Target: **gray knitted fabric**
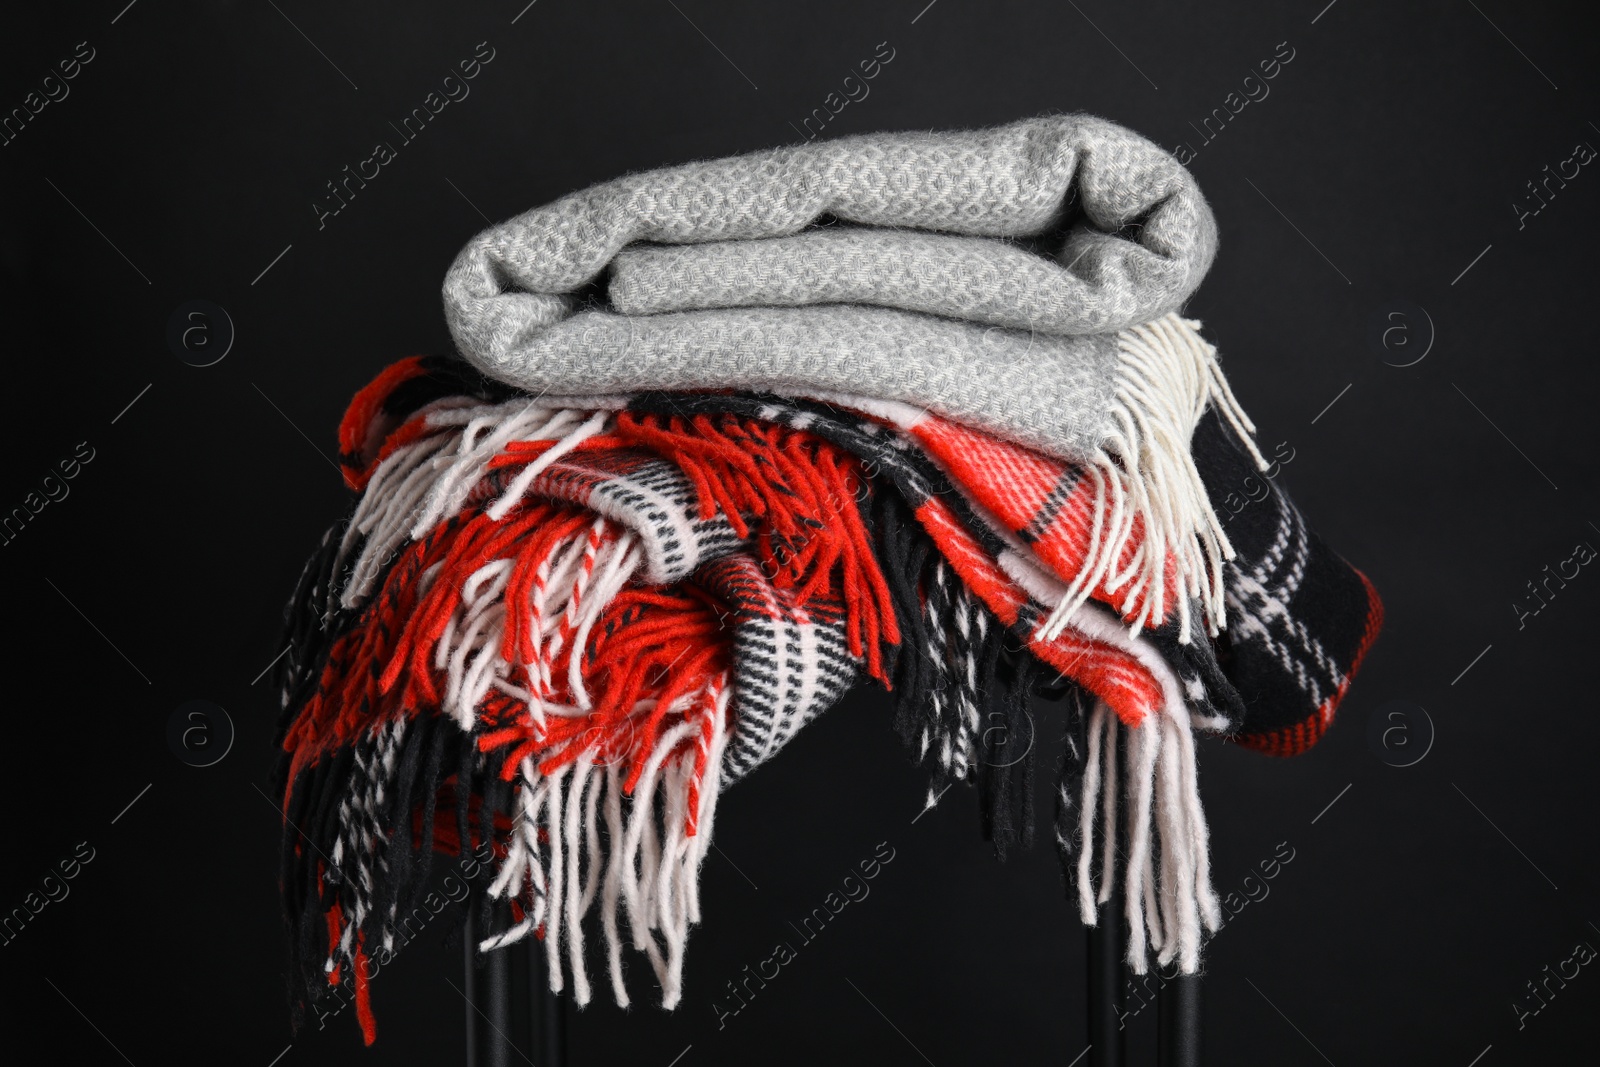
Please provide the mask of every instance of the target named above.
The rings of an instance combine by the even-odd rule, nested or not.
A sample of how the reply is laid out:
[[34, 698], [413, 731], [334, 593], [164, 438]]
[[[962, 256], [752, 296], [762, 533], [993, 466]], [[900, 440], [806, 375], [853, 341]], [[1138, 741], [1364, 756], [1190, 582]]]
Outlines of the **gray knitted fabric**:
[[[1126, 429], [1129, 387], [1118, 387], [1127, 330], [1175, 312], [1200, 282], [1216, 251], [1216, 222], [1190, 174], [1163, 149], [1107, 120], [1071, 115], [1044, 117], [980, 131], [864, 135], [645, 172], [592, 187], [489, 228], [464, 247], [444, 280], [446, 319], [463, 356], [489, 375], [532, 392], [584, 397], [646, 390], [750, 389], [802, 396], [852, 396], [904, 402], [1061, 457], [1102, 456], [1106, 441]], [[1209, 394], [1170, 398], [1185, 415]]]

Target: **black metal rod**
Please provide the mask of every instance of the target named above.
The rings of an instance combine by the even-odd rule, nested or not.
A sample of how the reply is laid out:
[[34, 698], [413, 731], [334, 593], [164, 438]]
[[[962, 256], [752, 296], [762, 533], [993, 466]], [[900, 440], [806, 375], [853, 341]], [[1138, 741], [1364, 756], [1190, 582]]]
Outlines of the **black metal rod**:
[[534, 1058], [539, 1067], [565, 1067], [567, 1061], [566, 1048], [566, 998], [550, 991], [545, 946], [541, 939], [528, 938], [526, 953], [530, 981], [527, 996], [524, 1000], [534, 1032], [531, 1042], [532, 1048], [538, 1050]]
[[1114, 890], [1109, 901], [1098, 908], [1097, 925], [1087, 930], [1088, 1008], [1088, 1067], [1125, 1067], [1126, 1051], [1121, 1020], [1121, 1010], [1126, 974], [1122, 954], [1126, 939], [1120, 893]]
[[480, 1053], [481, 1033], [486, 1028], [482, 1002], [485, 994], [484, 986], [477, 966], [475, 945], [477, 940], [470, 902], [462, 931], [463, 959], [463, 977], [466, 1060], [467, 1067], [483, 1067], [483, 1061]]
[[1202, 989], [1200, 976], [1180, 974], [1167, 980], [1158, 993], [1158, 1062], [1161, 1067], [1199, 1067], [1202, 1062]]
[[482, 1067], [510, 1067], [513, 1062], [513, 1052], [511, 1044], [512, 1025], [512, 1012], [510, 955], [503, 950], [483, 955], [483, 975], [486, 988], [485, 1008], [488, 1024], [484, 1033], [485, 1041], [480, 1047], [485, 1050]]
[[475, 947], [479, 939], [475, 917], [470, 913], [463, 932], [465, 989], [467, 1002], [467, 1067], [509, 1067], [524, 1060], [525, 1056], [513, 1046], [513, 1034], [517, 1028], [513, 1018], [512, 977], [512, 954], [503, 950], [480, 955]]

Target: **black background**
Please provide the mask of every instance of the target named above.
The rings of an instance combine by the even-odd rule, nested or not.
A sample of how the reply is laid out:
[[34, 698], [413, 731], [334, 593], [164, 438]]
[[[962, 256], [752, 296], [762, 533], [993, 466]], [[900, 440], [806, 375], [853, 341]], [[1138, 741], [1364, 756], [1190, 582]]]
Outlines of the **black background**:
[[[825, 133], [985, 125], [1048, 111], [1093, 111], [1173, 148], [1186, 141], [1224, 234], [1218, 263], [1193, 303], [1266, 443], [1295, 449], [1282, 478], [1327, 539], [1374, 580], [1388, 607], [1387, 627], [1325, 741], [1290, 762], [1210, 743], [1201, 754], [1218, 889], [1232, 893], [1284, 841], [1296, 856], [1221, 933], [1208, 953], [1206, 1022], [1212, 1063], [1592, 1063], [1600, 974], [1587, 966], [1536, 1015], [1525, 984], [1600, 937], [1593, 827], [1597, 741], [1593, 635], [1600, 579], [1589, 567], [1519, 629], [1515, 602], [1582, 541], [1597, 545], [1594, 266], [1600, 176], [1588, 165], [1538, 212], [1525, 184], [1599, 139], [1593, 38], [1580, 5], [1475, 2], [1238, 4], [721, 2], [389, 4], [101, 2], [8, 14], [0, 46], [0, 108], [8, 113], [84, 40], [95, 57], [0, 153], [7, 351], [0, 509], [17, 507], [84, 440], [95, 458], [0, 554], [5, 609], [2, 798], [10, 830], [0, 903], [8, 913], [83, 841], [95, 859], [0, 951], [5, 1057], [11, 1063], [459, 1063], [462, 1038], [461, 960], [441, 925], [374, 982], [379, 1042], [362, 1052], [353, 1013], [289, 1034], [275, 884], [278, 814], [265, 794], [276, 706], [260, 673], [274, 657], [280, 606], [321, 530], [347, 503], [332, 461], [335, 425], [349, 394], [395, 357], [449, 348], [437, 291], [454, 252], [483, 225], [620, 172], [796, 141], [799, 122], [885, 41], [895, 57]], [[972, 796], [959, 790], [917, 823], [923, 780], [897, 747], [881, 697], [861, 692], [824, 717], [722, 805], [681, 1009], [670, 1016], [643, 1002], [626, 1015], [600, 1002], [573, 1021], [572, 1063], [1069, 1063], [1084, 1047], [1083, 939], [1046, 842], [1000, 865], [980, 839]], [[896, 859], [748, 1008], [719, 1026], [712, 1002], [883, 841]], [[311, 203], [484, 40], [496, 57], [415, 142], [320, 230]], [[165, 344], [169, 316], [191, 298], [222, 305], [238, 330], [227, 358], [207, 369], [184, 365]], [[225, 707], [238, 733], [220, 764], [186, 767], [165, 740], [169, 715], [196, 697]], [[1396, 699], [1425, 707], [1437, 734], [1421, 763], [1396, 769], [1369, 740], [1369, 720]], [[1414, 367], [1388, 366], [1368, 338], [1397, 299], [1426, 310], [1435, 341]], [[1295, 57], [1210, 144], [1193, 129], [1283, 43]], [[1426, 349], [1428, 323], [1411, 310], [1392, 339], [1391, 365]], [[1154, 1010], [1133, 1017], [1137, 1053], [1150, 1049]], [[1038, 743], [1047, 768], [1060, 723], [1044, 718]], [[1413, 713], [1409, 750], [1427, 747]]]

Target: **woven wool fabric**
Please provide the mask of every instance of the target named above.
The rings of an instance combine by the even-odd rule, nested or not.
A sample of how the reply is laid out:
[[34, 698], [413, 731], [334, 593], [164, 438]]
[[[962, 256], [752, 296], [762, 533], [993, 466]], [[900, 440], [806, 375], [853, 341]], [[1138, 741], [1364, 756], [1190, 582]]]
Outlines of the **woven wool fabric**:
[[[1319, 740], [1382, 625], [1382, 604], [1368, 579], [1329, 548], [1311, 529], [1280, 484], [1261, 475], [1251, 456], [1217, 414], [1209, 411], [1199, 422], [1191, 449], [1211, 496], [1220, 503], [1240, 498], [1251, 486], [1268, 487], [1260, 500], [1228, 511], [1223, 523], [1238, 553], [1223, 569], [1230, 624], [1219, 640], [1228, 662], [1220, 664], [1210, 642], [1180, 642], [1177, 627], [1170, 623], [1150, 632], [1151, 640], [1182, 681], [1192, 713], [1211, 728], [1248, 747], [1278, 755], [1298, 755]], [[877, 406], [922, 448], [925, 459], [851, 432], [831, 409], [805, 404], [783, 417], [860, 455], [874, 471], [908, 467], [890, 479], [917, 500], [963, 500], [966, 526], [988, 532], [987, 550], [1039, 606], [1052, 607], [1071, 596], [1073, 584], [1088, 584], [1092, 598], [1131, 618], [1140, 591], [1110, 585], [1115, 568], [1126, 565], [1136, 546], [1127, 543], [1121, 560], [1102, 559], [1100, 572], [1086, 571], [1101, 494], [1083, 469], [907, 406]], [[691, 403], [716, 408], [728, 402], [710, 396]], [[1165, 576], [1172, 596], [1180, 595], [1170, 565]], [[773, 418], [783, 404], [767, 403], [762, 412]]]
[[[1066, 748], [1055, 791], [1054, 836], [1083, 921], [1093, 925], [1120, 880], [1134, 972], [1154, 961], [1195, 973], [1205, 932], [1219, 926], [1194, 736], [1208, 730], [1269, 754], [1294, 755], [1323, 735], [1382, 621], [1372, 585], [1313, 534], [1272, 476], [1199, 324], [1178, 313], [1216, 253], [1215, 223], [1191, 176], [1160, 148], [1104, 120], [1069, 114], [971, 132], [868, 135], [628, 175], [495, 225], [467, 244], [445, 278], [445, 316], [466, 362], [418, 356], [393, 365], [354, 398], [338, 433], [345, 478], [360, 499], [309, 564], [288, 612], [290, 651], [282, 660], [283, 891], [301, 1012], [329, 988], [351, 982], [366, 1039], [373, 1040], [369, 964], [393, 954], [402, 918], [419, 902], [435, 850], [493, 856], [473, 898], [480, 952], [539, 937], [553, 989], [591, 1000], [590, 964], [600, 964], [619, 1005], [630, 1003], [623, 950], [642, 952], [669, 1008], [683, 997], [683, 958], [719, 797], [861, 681], [889, 691], [897, 731], [929, 774], [928, 806], [958, 780], [977, 783], [985, 832], [1000, 853], [1033, 837], [1033, 696], [1067, 696]], [[1264, 484], [1247, 508], [1233, 504], [1238, 486]]]
[[[1014, 468], [1053, 469], [1058, 486], [1076, 483], [1069, 466], [922, 412], [897, 413], [914, 432], [910, 441], [875, 419], [828, 405], [743, 394], [692, 395], [651, 393], [630, 398], [631, 408], [679, 416], [731, 413], [803, 429], [854, 454], [882, 487], [901, 496], [944, 555], [961, 583], [1042, 660], [1115, 709], [1127, 725], [1136, 726], [1162, 701], [1158, 684], [1133, 650], [1136, 645], [1090, 610], [1074, 615], [1070, 627], [1057, 634], [1044, 625], [1045, 608], [1005, 565], [1008, 555], [1032, 553], [1007, 540], [1004, 527], [990, 521], [982, 504], [1008, 494], [1016, 483]], [[1245, 704], [1216, 662], [1207, 643], [1179, 644], [1175, 622], [1148, 635], [1157, 648], [1165, 650], [1164, 666], [1178, 675], [1192, 710], [1224, 733], [1245, 729], [1240, 717]], [[1093, 494], [1065, 495], [1039, 530], [1048, 536], [1054, 568], [1070, 576], [1079, 573], [1088, 557]], [[963, 468], [970, 480], [954, 480], [936, 461], [970, 447], [968, 458], [985, 460]], [[1100, 587], [1094, 595], [1111, 605], [1121, 599]], [[912, 442], [937, 444], [925, 450]]]
[[[1125, 498], [1155, 547], [1145, 567], [1160, 569], [1171, 546], [1180, 575], [1215, 630], [1224, 608], [1214, 559], [1231, 551], [1182, 443], [1209, 402], [1246, 429], [1209, 346], [1172, 314], [1198, 285], [1216, 252], [1216, 223], [1189, 173], [1146, 139], [1099, 118], [1067, 114], [980, 131], [865, 135], [662, 169], [608, 181], [488, 228], [462, 250], [445, 279], [446, 320], [463, 355], [487, 374], [531, 392], [583, 396], [665, 390], [754, 390], [815, 398], [852, 397], [908, 403], [1095, 470]], [[1190, 597], [1173, 604], [1188, 639]], [[1077, 593], [1050, 622], [1058, 630], [1079, 600]]]
[[[671, 1003], [681, 967], [682, 931], [697, 914], [694, 877], [722, 783], [764, 760], [864, 671], [882, 676], [882, 646], [898, 641], [895, 614], [854, 513], [858, 481], [847, 459], [830, 460], [796, 433], [770, 439], [793, 462], [810, 461], [830, 497], [778, 500], [724, 478], [718, 500], [694, 500], [690, 459], [668, 463], [639, 446], [649, 427], [608, 421], [608, 434], [586, 433], [583, 415], [475, 396], [437, 397], [415, 418], [402, 410], [429, 366], [416, 359], [396, 366], [356, 400], [342, 434], [349, 480], [364, 487], [362, 505], [309, 569], [296, 600], [294, 648], [285, 671], [285, 892], [306, 996], [354, 971], [362, 1025], [372, 1034], [364, 972], [371, 956], [393, 950], [396, 918], [422, 889], [437, 829], [435, 806], [454, 797], [457, 843], [490, 842], [500, 856], [498, 896], [511, 899], [513, 926], [495, 935], [503, 941], [539, 931], [559, 972], [564, 951], [581, 1001], [588, 998], [581, 923], [604, 865], [609, 969], [623, 1004], [616, 912], [620, 892], [635, 943], [645, 947]], [[586, 890], [573, 869], [563, 894], [564, 854], [577, 863], [576, 813], [587, 802]], [[629, 828], [607, 825], [608, 863], [595, 853], [601, 821], [620, 815], [628, 796]], [[445, 515], [411, 538], [409, 520], [428, 513], [431, 499]], [[740, 729], [728, 730], [731, 697], [738, 693]], [[311, 949], [326, 928], [327, 949]]]
[[1337, 555], [1308, 525], [1278, 481], [1263, 478], [1216, 419], [1209, 416], [1198, 427], [1194, 443], [1195, 459], [1215, 499], [1238, 497], [1264, 482], [1266, 494], [1228, 513], [1224, 521], [1238, 555], [1225, 566], [1230, 626], [1221, 638], [1225, 671], [1249, 699], [1254, 727], [1241, 743], [1276, 756], [1302, 753], [1321, 738], [1383, 624], [1383, 605], [1368, 578]]
[[[1059, 455], [1086, 457], [1118, 429], [1107, 413], [1115, 399], [1116, 333], [1176, 310], [1200, 282], [1216, 251], [1214, 216], [1186, 170], [1154, 144], [1108, 121], [1077, 115], [1036, 119], [981, 131], [864, 135], [630, 175], [563, 198], [486, 230], [464, 248], [445, 279], [446, 319], [463, 354], [487, 373], [535, 393], [582, 394], [629, 392], [647, 388], [852, 392], [932, 406], [944, 414]], [[611, 310], [586, 308], [578, 293], [606, 274]], [[829, 217], [849, 226], [807, 232]], [[974, 363], [1011, 372], [970, 375]], [[1137, 221], [1137, 240], [1118, 234]]]
[[[538, 930], [559, 975], [563, 957], [581, 1003], [588, 999], [582, 929], [602, 867], [671, 1004], [677, 1000], [684, 934], [697, 913], [693, 884], [718, 792], [771, 756], [860, 676], [876, 677], [897, 693], [901, 734], [933, 769], [929, 803], [952, 781], [978, 777], [986, 795], [985, 825], [1000, 847], [1031, 837], [1031, 761], [1026, 750], [983, 764], [980, 734], [996, 703], [1017, 737], [1037, 664], [1075, 681], [1135, 730], [1154, 721], [1200, 679], [1181, 681], [1156, 649], [1083, 611], [1062, 632], [1044, 635], [1041, 610], [1000, 564], [1006, 548], [909, 437], [872, 418], [768, 397], [646, 395], [596, 410], [553, 407], [502, 391], [437, 360], [409, 359], [393, 367], [354, 400], [340, 435], [347, 479], [363, 501], [306, 572], [284, 669], [285, 891], [309, 1001], [320, 984], [355, 973], [362, 1025], [373, 1027], [361, 970], [393, 944], [395, 918], [422, 887], [434, 843], [490, 842], [500, 859], [493, 895], [512, 902], [511, 925], [490, 936], [486, 948]], [[662, 882], [639, 847], [673, 839], [680, 872]], [[625, 1003], [614, 914], [603, 924], [614, 993]], [[1196, 959], [1199, 923], [1163, 947]], [[628, 828], [652, 819], [651, 790], [666, 796], [656, 836]], [[1211, 895], [1191, 856], [1192, 902]], [[1142, 892], [1147, 872], [1129, 869]], [[645, 884], [671, 887], [664, 900]]]

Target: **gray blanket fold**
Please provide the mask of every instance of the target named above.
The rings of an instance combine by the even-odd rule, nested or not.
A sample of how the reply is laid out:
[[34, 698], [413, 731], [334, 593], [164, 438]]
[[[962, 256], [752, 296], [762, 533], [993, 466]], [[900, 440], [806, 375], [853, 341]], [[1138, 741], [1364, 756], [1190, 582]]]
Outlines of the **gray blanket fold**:
[[[1162, 149], [1111, 122], [1063, 115], [970, 132], [867, 135], [646, 172], [603, 183], [489, 228], [463, 248], [447, 277], [444, 291], [447, 320], [463, 355], [490, 375], [537, 392], [584, 394], [632, 388], [762, 388], [800, 394], [813, 375], [820, 386], [919, 405], [1055, 454], [1083, 457], [1082, 439], [1111, 433], [1105, 336], [1176, 310], [1199, 283], [1216, 251], [1216, 224], [1192, 177]], [[1031, 396], [1008, 403], [954, 389], [931, 395], [923, 387], [992, 362], [1009, 368], [1037, 365], [1041, 372], [1011, 384]], [[573, 295], [608, 272], [611, 310], [639, 320], [621, 325]], [[741, 309], [818, 306], [820, 314], [763, 321]], [[657, 324], [644, 316], [692, 309], [720, 313]], [[928, 321], [884, 318], [870, 309], [894, 309], [938, 317]], [[785, 324], [823, 332], [819, 339], [786, 339]], [[839, 382], [835, 360], [850, 351], [851, 382]], [[1016, 243], [1050, 244], [1055, 252], [1042, 256]]]
[[[1083, 257], [1069, 271], [1059, 260], [1000, 240], [904, 230], [878, 231], [862, 227], [832, 226], [785, 237], [679, 246], [637, 245], [624, 249], [613, 261], [608, 294], [616, 310], [630, 315], [695, 308], [850, 304], [882, 306], [1055, 335], [1094, 334], [1145, 321], [1152, 292], [1173, 282], [1180, 273], [1171, 260], [1129, 257], [1109, 267]], [[1097, 270], [1096, 285], [1086, 275]]]
[[[863, 135], [632, 174], [583, 190], [488, 228], [468, 243], [448, 272], [443, 290], [447, 321], [462, 355], [486, 374], [536, 394], [596, 398], [645, 390], [753, 390], [851, 403], [904, 422], [928, 411], [1082, 465], [1106, 494], [1095, 523], [1096, 562], [1116, 560], [1143, 519], [1137, 569], [1155, 579], [1170, 553], [1212, 620], [1221, 617], [1220, 561], [1232, 555], [1188, 452], [1189, 437], [1207, 404], [1215, 404], [1246, 440], [1250, 424], [1232, 401], [1211, 348], [1176, 311], [1198, 285], [1216, 253], [1216, 223], [1192, 176], [1160, 147], [1104, 119], [1069, 115], [1037, 118], [983, 131]], [[1055, 619], [1059, 626], [1084, 594], [1076, 589]]]

